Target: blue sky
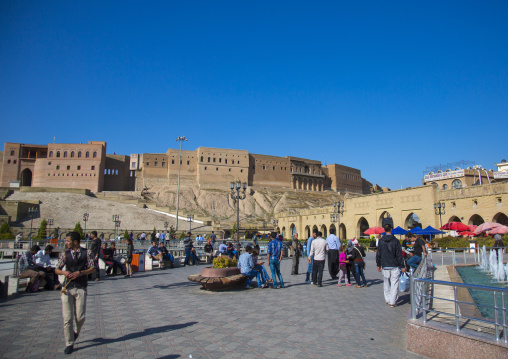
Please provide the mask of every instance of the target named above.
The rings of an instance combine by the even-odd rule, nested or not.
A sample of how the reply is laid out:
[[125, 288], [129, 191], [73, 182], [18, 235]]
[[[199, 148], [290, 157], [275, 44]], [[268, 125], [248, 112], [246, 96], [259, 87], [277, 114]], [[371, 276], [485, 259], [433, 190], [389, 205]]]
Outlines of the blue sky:
[[183, 134], [189, 138], [184, 148], [194, 149], [200, 146], [245, 149], [253, 153], [297, 156], [360, 168], [366, 180], [393, 188], [420, 185], [425, 167], [460, 160], [470, 160], [489, 168], [508, 155], [505, 137], [508, 109], [508, 3], [504, 1], [428, 1], [424, 2], [336, 1], [255, 1], [152, 1], [1, 1], [0, 7], [0, 97], [1, 141], [45, 144], [53, 141], [66, 143], [106, 140], [109, 153], [123, 154], [164, 151], [177, 147], [176, 137]]

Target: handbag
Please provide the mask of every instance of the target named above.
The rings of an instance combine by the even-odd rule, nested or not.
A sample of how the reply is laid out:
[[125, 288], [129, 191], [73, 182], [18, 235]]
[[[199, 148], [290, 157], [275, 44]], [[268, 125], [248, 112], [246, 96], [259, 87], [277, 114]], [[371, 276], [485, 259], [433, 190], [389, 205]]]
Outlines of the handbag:
[[346, 267], [346, 263], [340, 263], [339, 266], [339, 270], [345, 271], [347, 266]]

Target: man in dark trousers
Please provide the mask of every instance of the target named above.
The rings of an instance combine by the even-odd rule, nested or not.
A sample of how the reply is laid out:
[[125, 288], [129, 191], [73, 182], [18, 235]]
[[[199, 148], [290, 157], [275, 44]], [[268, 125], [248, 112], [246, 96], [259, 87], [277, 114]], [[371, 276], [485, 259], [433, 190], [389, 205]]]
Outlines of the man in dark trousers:
[[338, 267], [339, 257], [339, 252], [340, 242], [338, 238], [335, 234], [335, 229], [331, 227], [330, 234], [326, 240], [328, 244], [328, 267], [329, 273], [332, 279], [337, 279], [337, 275], [339, 271]]
[[292, 268], [291, 275], [298, 275], [299, 264], [300, 250], [300, 243], [298, 239], [298, 233], [295, 233], [289, 247], [292, 252], [293, 256]]
[[383, 228], [386, 233], [378, 242], [378, 249], [376, 253], [376, 262], [378, 269], [378, 271], [383, 273], [384, 283], [384, 292], [385, 302], [395, 308], [398, 297], [399, 288], [400, 268], [404, 274], [406, 271], [403, 261], [401, 244], [395, 236], [391, 234], [393, 227], [393, 220], [390, 218], [383, 218]]
[[[90, 234], [91, 242], [90, 246], [90, 250], [94, 263], [94, 264], [96, 271], [96, 276], [95, 281], [99, 281], [100, 279], [100, 274], [99, 261], [98, 263], [101, 246], [101, 239], [97, 237], [97, 232], [93, 230]], [[91, 275], [90, 275], [88, 279], [92, 280]]]
[[[67, 250], [61, 254], [55, 271], [56, 274], [65, 276], [65, 284], [61, 294], [62, 308], [64, 323], [64, 332], [66, 344], [64, 354], [71, 354], [73, 350], [73, 346], [80, 332], [85, 320], [87, 289], [87, 276], [95, 272], [94, 262], [90, 251], [80, 247], [80, 236], [78, 232], [70, 232], [66, 234], [65, 245]], [[66, 270], [62, 269], [66, 266]], [[76, 328], [74, 331], [74, 324]]]

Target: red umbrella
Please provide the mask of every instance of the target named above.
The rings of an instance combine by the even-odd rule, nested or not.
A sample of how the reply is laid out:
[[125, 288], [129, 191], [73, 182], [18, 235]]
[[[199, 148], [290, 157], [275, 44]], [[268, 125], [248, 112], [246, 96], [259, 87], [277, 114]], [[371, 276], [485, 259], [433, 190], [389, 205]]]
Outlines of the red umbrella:
[[496, 228], [497, 227], [502, 226], [501, 224], [497, 223], [489, 222], [485, 222], [477, 227], [474, 232], [476, 234], [478, 234], [485, 231]]
[[490, 235], [495, 234], [504, 234], [508, 233], [508, 226], [506, 226], [502, 225], [502, 226], [497, 227], [493, 229], [489, 232]]
[[463, 231], [470, 230], [469, 226], [464, 224], [460, 222], [450, 222], [439, 228], [442, 230], [448, 230]]
[[469, 225], [470, 231], [472, 231], [476, 230], [477, 226], [475, 225]]
[[364, 234], [369, 234], [367, 235], [376, 234], [380, 234], [385, 233], [385, 231], [382, 227], [374, 226], [376, 227], [372, 227], [365, 231]]

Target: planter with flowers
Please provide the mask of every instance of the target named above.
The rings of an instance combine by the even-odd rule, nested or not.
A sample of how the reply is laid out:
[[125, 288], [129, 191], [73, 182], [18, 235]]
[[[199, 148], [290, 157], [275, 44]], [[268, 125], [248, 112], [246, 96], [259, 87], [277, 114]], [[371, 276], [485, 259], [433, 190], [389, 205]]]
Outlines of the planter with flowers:
[[226, 290], [244, 284], [247, 279], [241, 273], [239, 268], [237, 268], [237, 263], [236, 259], [225, 256], [218, 256], [213, 261], [213, 267], [205, 267], [200, 274], [191, 275], [187, 278], [191, 281], [198, 282], [202, 285], [204, 289], [213, 291]]

